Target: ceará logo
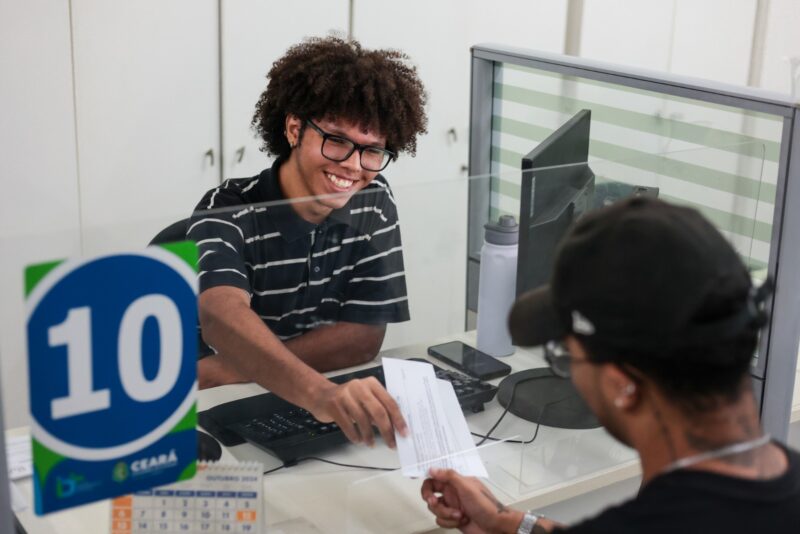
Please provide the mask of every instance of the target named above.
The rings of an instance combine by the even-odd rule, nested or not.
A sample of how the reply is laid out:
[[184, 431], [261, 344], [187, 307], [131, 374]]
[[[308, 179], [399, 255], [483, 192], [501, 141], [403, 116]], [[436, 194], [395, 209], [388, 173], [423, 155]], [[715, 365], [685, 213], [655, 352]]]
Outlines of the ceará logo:
[[171, 449], [169, 453], [162, 454], [145, 458], [134, 460], [131, 464], [131, 471], [134, 476], [144, 475], [154, 471], [176, 466], [178, 462], [177, 456], [174, 449]]

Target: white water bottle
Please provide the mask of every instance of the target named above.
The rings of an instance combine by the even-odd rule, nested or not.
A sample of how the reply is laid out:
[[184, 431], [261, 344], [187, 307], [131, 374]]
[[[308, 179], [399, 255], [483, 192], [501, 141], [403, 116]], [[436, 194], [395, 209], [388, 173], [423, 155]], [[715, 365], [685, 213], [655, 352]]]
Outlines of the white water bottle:
[[511, 355], [514, 351], [507, 323], [509, 313], [515, 298], [518, 242], [519, 228], [513, 216], [504, 214], [497, 222], [490, 222], [485, 225], [485, 237], [481, 253], [479, 284], [477, 327], [477, 349], [494, 357]]

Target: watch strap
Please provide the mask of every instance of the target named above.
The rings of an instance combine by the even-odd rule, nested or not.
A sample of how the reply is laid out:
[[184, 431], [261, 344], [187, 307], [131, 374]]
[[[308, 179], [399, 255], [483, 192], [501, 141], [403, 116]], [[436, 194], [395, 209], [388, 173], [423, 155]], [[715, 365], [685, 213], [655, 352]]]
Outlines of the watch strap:
[[524, 515], [522, 520], [515, 534], [531, 534], [533, 528], [538, 520], [540, 516], [531, 511], [527, 511]]

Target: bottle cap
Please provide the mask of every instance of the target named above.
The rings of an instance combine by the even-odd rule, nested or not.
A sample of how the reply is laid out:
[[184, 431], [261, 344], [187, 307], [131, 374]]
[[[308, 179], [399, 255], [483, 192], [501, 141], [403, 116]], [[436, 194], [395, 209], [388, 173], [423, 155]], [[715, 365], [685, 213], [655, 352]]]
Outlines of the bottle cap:
[[485, 231], [485, 238], [486, 242], [497, 245], [513, 245], [518, 243], [519, 227], [513, 215], [502, 215], [497, 222], [491, 221], [484, 225]]

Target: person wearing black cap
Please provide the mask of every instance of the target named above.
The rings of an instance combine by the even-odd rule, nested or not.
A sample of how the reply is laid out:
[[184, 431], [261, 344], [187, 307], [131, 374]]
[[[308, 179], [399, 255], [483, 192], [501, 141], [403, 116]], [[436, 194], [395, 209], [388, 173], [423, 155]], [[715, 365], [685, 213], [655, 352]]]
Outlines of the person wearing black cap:
[[642, 471], [642, 486], [637, 497], [570, 528], [534, 514], [505, 508], [477, 479], [463, 477], [450, 470], [434, 470], [423, 484], [422, 495], [440, 526], [460, 528], [464, 532], [680, 532], [796, 532], [800, 525], [800, 455], [771, 439], [760, 427], [759, 414], [748, 372], [760, 328], [766, 323], [765, 302], [770, 292], [769, 282], [755, 289], [746, 268], [726, 239], [695, 210], [639, 196], [584, 216], [567, 235], [558, 250], [551, 282], [520, 297], [511, 310], [509, 325], [515, 345], [546, 346], [546, 358], [555, 374], [570, 378], [599, 421], [616, 439], [638, 450]]

